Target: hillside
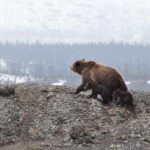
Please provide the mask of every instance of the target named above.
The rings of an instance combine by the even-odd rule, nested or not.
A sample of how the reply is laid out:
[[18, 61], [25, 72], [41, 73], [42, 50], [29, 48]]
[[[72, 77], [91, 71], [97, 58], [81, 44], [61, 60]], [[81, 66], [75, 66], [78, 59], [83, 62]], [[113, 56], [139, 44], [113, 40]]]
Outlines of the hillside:
[[150, 150], [150, 94], [142, 91], [131, 91], [134, 98], [135, 109], [128, 109], [117, 106], [114, 102], [106, 106], [102, 105], [101, 102], [95, 99], [87, 99], [87, 91], [78, 95], [72, 94], [75, 90], [74, 88], [65, 86], [59, 87], [47, 85], [31, 84], [30, 85], [24, 84], [14, 85], [15, 91], [15, 95], [6, 96], [0, 95], [0, 149], [5, 150], [45, 150], [57, 149], [58, 150], [62, 149], [67, 150], [95, 149], [99, 150], [110, 149], [123, 149]]

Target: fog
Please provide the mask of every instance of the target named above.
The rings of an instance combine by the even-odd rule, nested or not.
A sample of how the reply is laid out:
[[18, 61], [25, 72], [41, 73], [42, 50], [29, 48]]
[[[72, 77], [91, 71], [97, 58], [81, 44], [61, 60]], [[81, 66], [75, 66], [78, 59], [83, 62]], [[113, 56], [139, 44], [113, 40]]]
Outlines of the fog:
[[82, 59], [90, 60], [94, 60], [98, 63], [108, 65], [115, 68], [120, 72], [124, 79], [128, 83], [129, 83], [128, 87], [132, 89], [150, 90], [150, 84], [148, 84], [150, 79], [150, 58], [149, 60], [150, 54], [150, 46], [129, 45], [117, 44], [82, 44], [67, 45], [61, 44], [46, 45], [42, 45], [38, 43], [29, 45], [27, 44], [18, 44], [14, 45], [8, 44], [4, 45], [0, 44], [0, 83], [21, 83], [26, 82], [30, 83], [33, 82], [54, 84], [60, 80], [69, 86], [77, 86], [81, 81], [81, 77], [71, 71], [69, 67], [74, 61]]
[[113, 42], [117, 43], [121, 42], [126, 43], [136, 43], [141, 44], [146, 43], [150, 43], [150, 1], [148, 0], [107, 0], [53, 0], [1, 0], [0, 3], [0, 41], [4, 43], [7, 41], [14, 43], [19, 42], [35, 43], [37, 40], [41, 43], [57, 43], [61, 42], [66, 43], [85, 43], [89, 42], [100, 43], [98, 42], [105, 43]]
[[0, 3], [0, 70], [0, 83], [4, 84], [17, 83], [30, 83], [34, 82], [43, 83], [47, 83], [55, 85], [61, 85], [65, 84], [69, 86], [77, 86], [81, 81], [81, 77], [70, 70], [69, 66], [75, 61], [81, 59], [94, 60], [98, 63], [105, 64], [114, 67], [120, 72], [130, 89], [150, 90], [150, 51], [149, 53], [150, 45], [150, 0], [141, 1], [143, 0], [114, 0], [64, 0], [12, 0], [1, 0]]

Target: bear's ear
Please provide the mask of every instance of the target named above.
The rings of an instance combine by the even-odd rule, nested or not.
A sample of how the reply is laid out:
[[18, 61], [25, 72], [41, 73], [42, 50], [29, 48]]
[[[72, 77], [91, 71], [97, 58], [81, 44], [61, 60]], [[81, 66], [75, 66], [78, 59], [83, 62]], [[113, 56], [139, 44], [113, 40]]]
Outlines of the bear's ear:
[[88, 64], [89, 67], [92, 67], [97, 63], [93, 61], [89, 61]]

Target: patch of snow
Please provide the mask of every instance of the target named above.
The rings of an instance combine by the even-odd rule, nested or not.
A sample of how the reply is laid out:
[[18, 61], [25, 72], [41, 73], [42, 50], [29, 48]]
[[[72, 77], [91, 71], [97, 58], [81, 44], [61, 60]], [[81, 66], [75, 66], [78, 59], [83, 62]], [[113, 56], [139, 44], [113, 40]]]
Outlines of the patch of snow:
[[147, 84], [150, 84], [150, 80], [149, 81], [148, 79]]
[[57, 81], [59, 82], [53, 83], [50, 85], [58, 86], [62, 86], [68, 81], [61, 79], [59, 80]]
[[15, 83], [24, 83], [30, 81], [30, 82], [34, 82], [35, 81], [33, 77], [29, 76], [30, 77], [24, 76], [22, 77], [17, 77]]
[[21, 83], [30, 82], [28, 81], [33, 82], [36, 80], [32, 77], [30, 76], [20, 76], [5, 74], [1, 74], [0, 72], [0, 83], [2, 84], [9, 83], [13, 83], [18, 84], [16, 83]]
[[127, 81], [125, 81], [126, 86], [127, 85], [129, 85], [133, 82]]

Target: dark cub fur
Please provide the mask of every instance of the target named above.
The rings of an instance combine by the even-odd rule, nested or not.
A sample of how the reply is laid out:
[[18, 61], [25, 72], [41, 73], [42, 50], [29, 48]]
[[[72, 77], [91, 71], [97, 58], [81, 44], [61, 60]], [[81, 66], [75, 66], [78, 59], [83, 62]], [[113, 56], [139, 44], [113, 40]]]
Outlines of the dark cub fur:
[[92, 94], [88, 97], [90, 98], [94, 97], [92, 98], [97, 98], [97, 95], [100, 94], [102, 98], [104, 104], [110, 103], [108, 102], [111, 101], [111, 95], [105, 86], [96, 84], [97, 83], [88, 82], [86, 86], [85, 85], [85, 90], [92, 89]]
[[133, 107], [133, 98], [131, 93], [127, 91], [123, 91], [119, 89], [117, 89], [113, 94], [113, 95], [115, 99], [119, 98], [119, 102], [116, 104], [123, 106], [121, 107], [125, 106], [129, 107]]

